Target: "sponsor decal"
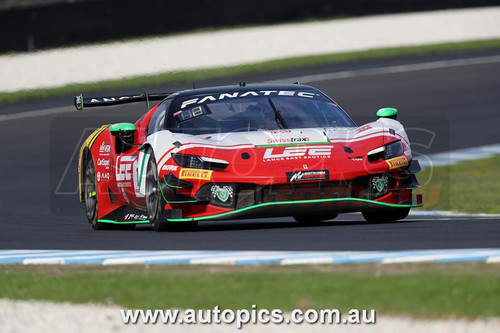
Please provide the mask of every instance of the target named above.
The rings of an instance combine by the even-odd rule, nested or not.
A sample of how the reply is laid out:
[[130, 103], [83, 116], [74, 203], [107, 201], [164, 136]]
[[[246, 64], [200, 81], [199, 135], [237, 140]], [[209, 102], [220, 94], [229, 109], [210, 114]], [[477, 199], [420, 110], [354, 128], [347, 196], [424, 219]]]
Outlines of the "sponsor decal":
[[267, 139], [267, 143], [270, 144], [288, 143], [292, 143], [309, 142], [310, 140], [311, 139], [307, 137], [303, 138], [298, 137], [300, 138], [285, 138], [271, 139]]
[[142, 221], [147, 220], [148, 217], [146, 215], [140, 214], [127, 214], [124, 216], [124, 220], [129, 221]]
[[207, 102], [211, 102], [219, 100], [242, 98], [252, 96], [256, 97], [263, 96], [295, 96], [303, 98], [313, 99], [317, 94], [313, 92], [293, 91], [265, 90], [260, 91], [249, 91], [243, 92], [223, 93], [215, 95], [209, 95], [184, 101], [181, 106], [181, 110], [192, 104], [202, 104]]
[[264, 162], [278, 161], [293, 160], [310, 159], [321, 158], [330, 158], [332, 153], [333, 145], [319, 145], [317, 146], [297, 146], [287, 147], [271, 148], [267, 148], [264, 154], [263, 159]]
[[311, 170], [309, 171], [305, 171], [287, 172], [286, 174], [288, 183], [289, 182], [313, 181], [316, 180], [329, 180], [329, 171], [327, 170]]
[[110, 153], [111, 149], [111, 145], [106, 145], [104, 141], [103, 141], [100, 146], [99, 149], [99, 153], [103, 155], [108, 155]]
[[105, 172], [101, 173], [102, 172], [97, 172], [97, 178], [96, 176], [98, 182], [102, 180], [109, 180], [110, 178], [110, 174], [109, 172]]
[[304, 164], [303, 167], [303, 169], [307, 170], [308, 169], [308, 165]]
[[401, 167], [408, 166], [409, 164], [409, 162], [406, 156], [401, 156], [387, 160], [386, 161], [386, 162], [389, 166], [390, 169], [393, 169]]
[[269, 132], [272, 134], [277, 134], [288, 133], [292, 133], [292, 131], [287, 129], [280, 129], [278, 130], [270, 130]]
[[212, 197], [215, 199], [216, 198], [222, 202], [222, 203], [226, 203], [229, 199], [229, 201], [232, 201], [233, 197], [233, 188], [230, 186], [223, 186], [213, 185], [211, 188]]
[[119, 181], [127, 181], [132, 179], [132, 167], [134, 164], [134, 169], [138, 168], [137, 167], [137, 160], [135, 156], [120, 156], [116, 158], [115, 172], [116, 180]]
[[181, 169], [181, 171], [179, 177], [181, 179], [193, 179], [206, 180], [210, 180], [211, 176], [213, 172], [212, 170], [192, 169], [184, 168], [186, 169]]
[[108, 159], [98, 159], [97, 161], [97, 165], [100, 166], [102, 166], [106, 168], [107, 169], [109, 169], [110, 164], [110, 160]]
[[178, 170], [178, 166], [174, 165], [171, 165], [165, 164], [163, 165], [161, 170], [166, 171], [176, 171]]
[[132, 178], [131, 170], [132, 168], [132, 164], [123, 164], [123, 163], [116, 167], [116, 180], [119, 181], [131, 180]]
[[125, 100], [130, 98], [134, 98], [141, 97], [140, 95], [133, 95], [135, 96], [130, 96], [112, 97], [94, 98], [91, 99], [90, 103], [103, 102], [108, 102]]
[[386, 190], [388, 182], [388, 178], [387, 175], [384, 175], [379, 177], [377, 176], [372, 178], [372, 189], [378, 191], [376, 192], [381, 193]]
[[82, 110], [83, 108], [83, 97], [81, 94], [75, 97], [75, 105], [77, 110]]

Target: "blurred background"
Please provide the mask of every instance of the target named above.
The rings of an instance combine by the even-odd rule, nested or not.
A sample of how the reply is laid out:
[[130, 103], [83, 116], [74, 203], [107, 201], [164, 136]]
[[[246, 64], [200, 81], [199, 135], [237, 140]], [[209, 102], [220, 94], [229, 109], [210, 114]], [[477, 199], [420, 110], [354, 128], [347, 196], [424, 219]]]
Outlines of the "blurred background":
[[0, 53], [15, 51], [29, 51], [71, 45], [179, 33], [202, 29], [269, 24], [310, 20], [383, 14], [498, 5], [499, 0], [337, 0], [333, 1], [327, 0], [273, 0], [234, 1], [228, 0], [196, 0], [175, 1], [149, 0], [138, 1], [132, 0], [1, 0], [0, 5], [0, 31], [9, 32], [0, 34]]

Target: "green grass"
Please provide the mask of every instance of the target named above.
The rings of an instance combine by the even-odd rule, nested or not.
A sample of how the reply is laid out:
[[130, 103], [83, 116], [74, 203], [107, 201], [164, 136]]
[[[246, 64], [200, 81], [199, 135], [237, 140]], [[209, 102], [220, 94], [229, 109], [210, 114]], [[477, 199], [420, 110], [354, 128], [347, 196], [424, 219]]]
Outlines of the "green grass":
[[500, 214], [500, 156], [495, 157], [465, 162], [444, 167], [439, 167], [422, 171], [417, 177], [422, 184], [428, 183], [421, 192], [424, 198], [424, 209], [431, 210], [450, 210], [459, 212]]
[[227, 77], [242, 76], [250, 74], [264, 73], [274, 70], [288, 68], [294, 68], [340, 62], [401, 56], [435, 54], [462, 51], [496, 49], [500, 48], [500, 39], [490, 40], [440, 44], [423, 46], [388, 48], [364, 51], [335, 54], [290, 58], [237, 66], [177, 72], [161, 73], [149, 76], [142, 76], [90, 83], [75, 84], [59, 87], [20, 91], [9, 93], [0, 93], [0, 104], [5, 103], [31, 99], [40, 99], [72, 94], [95, 92], [130, 87], [138, 87], [176, 83], [189, 83], [203, 80]]
[[117, 304], [125, 307], [150, 309], [181, 308], [210, 309], [217, 305], [222, 309], [250, 309], [254, 303], [259, 308], [291, 310], [295, 308], [310, 309], [337, 308], [344, 312], [352, 308], [365, 309], [374, 309], [380, 314], [409, 315], [419, 317], [441, 317], [454, 316], [475, 318], [480, 317], [500, 316], [500, 304], [497, 299], [500, 292], [499, 270], [495, 265], [480, 263], [429, 265], [373, 265], [301, 266], [284, 267], [274, 266], [249, 267], [191, 266], [126, 266], [116, 267], [88, 266], [70, 267], [52, 266], [48, 267], [9, 265], [0, 266], [0, 294], [3, 298], [27, 300], [31, 299], [84, 303], [88, 302]]

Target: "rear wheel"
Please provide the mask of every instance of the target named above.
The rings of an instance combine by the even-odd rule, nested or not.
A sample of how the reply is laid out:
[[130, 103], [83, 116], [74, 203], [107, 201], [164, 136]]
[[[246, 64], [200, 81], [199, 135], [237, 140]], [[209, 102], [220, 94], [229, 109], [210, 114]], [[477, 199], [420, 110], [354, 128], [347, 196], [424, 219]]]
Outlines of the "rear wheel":
[[362, 214], [366, 221], [370, 223], [381, 223], [395, 221], [403, 219], [407, 217], [411, 208], [397, 208], [389, 210], [369, 212], [363, 212]]
[[97, 190], [96, 175], [94, 163], [92, 157], [89, 152], [85, 166], [84, 173], [84, 178], [83, 191], [86, 213], [89, 223], [93, 229], [98, 230], [105, 229], [105, 224], [98, 222], [98, 201]]
[[312, 225], [320, 223], [320, 222], [329, 220], [334, 219], [338, 216], [338, 213], [328, 213], [330, 214], [306, 215], [299, 215], [293, 216], [294, 220], [300, 224], [303, 225]]

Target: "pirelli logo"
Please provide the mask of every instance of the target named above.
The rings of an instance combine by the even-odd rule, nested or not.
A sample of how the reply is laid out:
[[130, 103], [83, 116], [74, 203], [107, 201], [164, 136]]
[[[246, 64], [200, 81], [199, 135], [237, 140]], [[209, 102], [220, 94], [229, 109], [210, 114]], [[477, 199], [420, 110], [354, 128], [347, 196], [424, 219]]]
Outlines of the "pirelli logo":
[[401, 167], [408, 166], [409, 164], [409, 162], [406, 156], [401, 156], [387, 160], [386, 161], [387, 165], [388, 164], [390, 169], [393, 169]]
[[193, 179], [206, 180], [210, 180], [211, 178], [211, 174], [214, 172], [211, 170], [191, 169], [188, 169], [186, 168], [181, 170], [179, 177], [181, 179]]

